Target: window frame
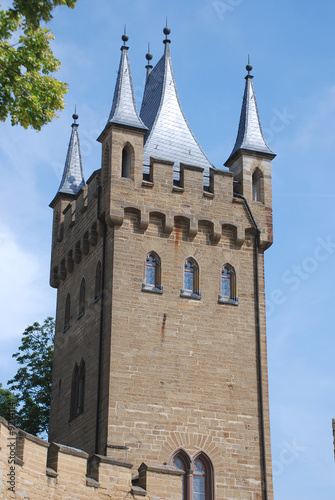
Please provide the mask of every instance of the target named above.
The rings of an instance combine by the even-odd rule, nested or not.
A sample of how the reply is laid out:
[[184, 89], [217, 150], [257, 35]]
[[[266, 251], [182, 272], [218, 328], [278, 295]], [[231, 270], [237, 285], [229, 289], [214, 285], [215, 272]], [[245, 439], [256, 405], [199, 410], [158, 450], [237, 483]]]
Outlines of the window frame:
[[[238, 305], [239, 301], [236, 292], [236, 273], [234, 268], [230, 263], [225, 263], [220, 270], [220, 293], [218, 295], [218, 302], [221, 303], [234, 305]], [[230, 277], [224, 279], [229, 279], [230, 285], [230, 296], [225, 295], [222, 293], [222, 285], [223, 273], [226, 268]]]
[[[161, 283], [161, 260], [158, 254], [154, 251], [149, 251], [146, 255], [144, 263], [144, 282], [142, 282], [142, 292], [148, 292], [162, 294], [163, 292], [163, 287]], [[151, 257], [155, 263], [155, 284], [146, 283], [148, 262]]]
[[215, 500], [215, 473], [213, 464], [208, 455], [202, 450], [198, 452], [191, 457], [183, 448], [180, 448], [174, 452], [169, 461], [170, 464], [176, 467], [175, 463], [178, 458], [184, 465], [186, 469], [179, 469], [184, 471], [183, 492], [183, 500], [193, 500], [194, 496], [193, 486], [196, 467], [194, 466], [199, 459], [204, 467], [205, 475], [205, 500]]
[[[196, 260], [192, 257], [189, 257], [184, 260], [183, 267], [183, 273], [182, 280], [183, 286], [180, 290], [180, 297], [189, 298], [199, 300], [201, 299], [201, 292], [199, 288], [199, 266]], [[189, 263], [193, 269], [193, 289], [185, 289], [185, 273], [189, 271], [185, 269]]]

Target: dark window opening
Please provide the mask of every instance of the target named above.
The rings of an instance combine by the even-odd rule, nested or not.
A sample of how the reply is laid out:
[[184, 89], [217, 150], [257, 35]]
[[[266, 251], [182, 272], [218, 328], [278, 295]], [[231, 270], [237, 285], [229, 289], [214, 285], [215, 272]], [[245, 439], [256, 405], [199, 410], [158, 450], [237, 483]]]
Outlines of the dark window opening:
[[129, 178], [130, 178], [131, 170], [131, 161], [129, 151], [128, 152], [127, 148], [123, 148], [122, 153], [122, 177]]

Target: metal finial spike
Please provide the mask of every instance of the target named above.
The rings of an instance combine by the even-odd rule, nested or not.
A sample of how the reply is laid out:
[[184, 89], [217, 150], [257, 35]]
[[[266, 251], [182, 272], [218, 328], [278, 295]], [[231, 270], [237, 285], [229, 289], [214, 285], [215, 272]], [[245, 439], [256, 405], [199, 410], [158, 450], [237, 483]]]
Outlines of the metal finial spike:
[[163, 28], [163, 32], [166, 36], [166, 40], [171, 31], [168, 27], [168, 19], [166, 16], [166, 25], [164, 29]]
[[251, 64], [250, 63], [250, 56], [248, 53], [248, 64], [246, 65], [246, 69], [248, 72], [248, 76], [250, 76], [250, 73], [253, 68]]
[[148, 44], [148, 51], [145, 57], [146, 57], [147, 61], [150, 62], [152, 60], [153, 56], [150, 52], [150, 41]]
[[126, 33], [126, 23], [124, 26], [124, 33], [121, 38], [122, 38], [123, 42], [124, 42], [124, 46], [125, 46], [127, 41], [128, 41], [129, 38]]
[[76, 111], [76, 104], [75, 106], [75, 111], [73, 115], [72, 114], [73, 121], [74, 119], [74, 124], [76, 124], [76, 121], [79, 117]]

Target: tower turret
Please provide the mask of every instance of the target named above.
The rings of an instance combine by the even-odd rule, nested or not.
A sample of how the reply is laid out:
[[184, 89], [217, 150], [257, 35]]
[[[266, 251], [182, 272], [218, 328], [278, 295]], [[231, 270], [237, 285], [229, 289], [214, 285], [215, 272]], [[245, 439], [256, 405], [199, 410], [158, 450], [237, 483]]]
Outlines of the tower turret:
[[64, 220], [64, 211], [71, 201], [73, 201], [80, 190], [85, 186], [80, 147], [78, 129], [79, 125], [77, 121], [79, 117], [75, 108], [75, 112], [72, 116], [74, 121], [71, 125], [72, 129], [66, 157], [63, 173], [60, 185], [56, 195], [50, 204], [50, 207], [53, 208], [53, 222], [52, 245], [50, 284], [54, 287], [58, 287], [58, 271], [56, 272], [53, 265], [55, 248], [60, 237], [61, 239], [62, 224]]
[[[148, 130], [139, 116], [136, 106], [133, 87], [128, 52], [129, 47], [125, 45], [129, 38], [127, 37], [126, 30], [122, 36], [123, 44], [121, 48], [121, 57], [111, 110], [107, 123], [103, 131], [100, 135], [97, 140], [102, 143], [102, 157], [101, 176], [103, 204], [108, 212], [110, 205], [110, 191], [105, 188], [110, 180], [119, 180], [120, 177], [124, 178], [125, 188], [127, 190], [126, 184], [130, 181], [142, 182], [143, 174], [143, 138]], [[113, 186], [113, 182], [110, 182], [109, 187]]]
[[236, 192], [245, 196], [248, 201], [258, 201], [262, 202], [267, 206], [271, 207], [272, 203], [271, 196], [271, 161], [276, 155], [267, 144], [263, 134], [258, 111], [253, 83], [253, 77], [250, 73], [252, 69], [249, 58], [246, 68], [248, 72], [245, 78], [246, 82], [237, 136], [233, 150], [225, 164], [234, 175], [235, 187]]

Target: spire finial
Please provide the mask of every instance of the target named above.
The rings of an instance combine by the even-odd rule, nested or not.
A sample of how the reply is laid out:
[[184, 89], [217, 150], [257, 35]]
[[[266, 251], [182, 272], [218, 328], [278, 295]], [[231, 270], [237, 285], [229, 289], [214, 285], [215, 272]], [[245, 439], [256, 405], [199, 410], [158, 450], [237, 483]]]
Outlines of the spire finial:
[[151, 53], [150, 52], [150, 42], [148, 42], [148, 51], [145, 57], [146, 57], [146, 58], [148, 62], [148, 65], [149, 63], [152, 59], [153, 57]]
[[250, 73], [253, 68], [251, 64], [250, 63], [250, 56], [248, 53], [248, 64], [246, 66], [246, 70], [248, 71], [248, 75], [246, 75], [250, 77], [251, 76]]
[[71, 125], [75, 125], [78, 126], [78, 123], [77, 125], [76, 121], [79, 117], [76, 111], [76, 104], [75, 106], [75, 110], [73, 115], [72, 116], [72, 117], [74, 121], [75, 122]]
[[164, 33], [166, 37], [164, 41], [163, 42], [164, 44], [168, 43], [172, 43], [171, 42], [168, 38], [168, 34], [169, 35], [171, 31], [169, 27], [168, 26], [168, 19], [166, 16], [166, 25], [164, 29], [163, 28], [163, 33]]
[[146, 79], [148, 79], [149, 75], [150, 74], [153, 67], [150, 62], [152, 60], [153, 56], [150, 52], [150, 41], [148, 44], [148, 51], [145, 57], [146, 57], [147, 61], [147, 65], [144, 67], [148, 70], [147, 71]]
[[123, 47], [126, 47], [126, 42], [127, 42], [129, 38], [126, 33], [126, 23], [124, 26], [124, 33], [121, 38], [122, 38], [123, 43], [124, 41]]

